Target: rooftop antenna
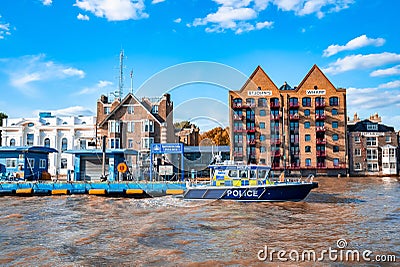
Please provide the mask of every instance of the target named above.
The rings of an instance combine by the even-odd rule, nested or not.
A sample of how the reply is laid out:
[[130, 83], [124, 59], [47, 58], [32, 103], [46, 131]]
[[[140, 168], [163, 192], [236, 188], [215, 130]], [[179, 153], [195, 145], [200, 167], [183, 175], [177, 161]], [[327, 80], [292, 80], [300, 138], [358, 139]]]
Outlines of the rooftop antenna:
[[125, 50], [121, 49], [120, 54], [120, 65], [119, 82], [119, 86], [117, 96], [117, 98], [118, 96], [121, 100], [123, 96], [123, 88], [124, 84], [123, 77], [123, 65], [124, 55], [124, 51]]
[[130, 89], [130, 93], [133, 94], [133, 69], [131, 69], [130, 76], [130, 80], [131, 84]]

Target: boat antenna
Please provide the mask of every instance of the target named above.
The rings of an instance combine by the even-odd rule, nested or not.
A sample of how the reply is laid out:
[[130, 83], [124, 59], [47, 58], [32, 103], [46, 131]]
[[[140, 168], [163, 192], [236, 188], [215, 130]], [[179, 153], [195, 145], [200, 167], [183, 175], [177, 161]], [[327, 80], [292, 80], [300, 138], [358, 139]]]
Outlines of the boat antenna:
[[123, 96], [123, 85], [124, 87], [123, 71], [124, 51], [125, 50], [121, 49], [120, 54], [119, 78], [119, 84], [117, 96], [117, 98], [118, 96], [121, 100]]

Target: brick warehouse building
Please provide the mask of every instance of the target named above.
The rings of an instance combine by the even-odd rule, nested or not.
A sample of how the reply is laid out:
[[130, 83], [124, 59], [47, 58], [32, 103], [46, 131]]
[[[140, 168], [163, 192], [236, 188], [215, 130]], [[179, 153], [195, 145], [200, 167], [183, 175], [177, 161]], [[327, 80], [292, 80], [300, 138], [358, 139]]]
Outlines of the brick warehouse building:
[[242, 161], [246, 163], [264, 163], [272, 166], [272, 170], [281, 171], [285, 169], [300, 172], [301, 176], [310, 173], [321, 175], [331, 175], [346, 174], [347, 165], [346, 138], [346, 90], [336, 88], [315, 64], [301, 82], [298, 87], [292, 88], [286, 83], [278, 88], [259, 65], [239, 91], [229, 91], [230, 118], [231, 158], [237, 161]]

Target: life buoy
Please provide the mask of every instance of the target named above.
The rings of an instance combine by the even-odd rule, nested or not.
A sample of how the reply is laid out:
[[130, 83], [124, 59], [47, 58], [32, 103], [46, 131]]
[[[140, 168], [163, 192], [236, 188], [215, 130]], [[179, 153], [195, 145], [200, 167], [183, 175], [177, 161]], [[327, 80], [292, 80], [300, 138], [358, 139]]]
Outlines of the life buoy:
[[128, 169], [128, 167], [126, 163], [122, 162], [123, 163], [119, 163], [117, 167], [118, 172], [123, 173], [125, 173]]

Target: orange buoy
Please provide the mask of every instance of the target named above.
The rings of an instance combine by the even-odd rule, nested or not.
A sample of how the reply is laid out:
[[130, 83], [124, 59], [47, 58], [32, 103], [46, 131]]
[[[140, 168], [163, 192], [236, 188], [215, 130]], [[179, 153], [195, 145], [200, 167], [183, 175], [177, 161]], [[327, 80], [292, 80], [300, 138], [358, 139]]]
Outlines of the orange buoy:
[[118, 172], [123, 173], [125, 173], [128, 169], [128, 167], [126, 163], [122, 162], [123, 163], [119, 163], [117, 167]]

